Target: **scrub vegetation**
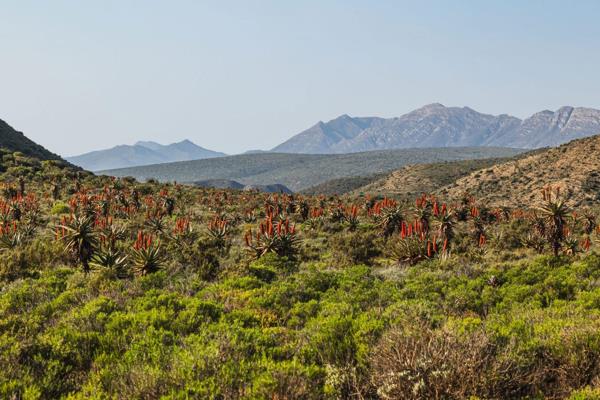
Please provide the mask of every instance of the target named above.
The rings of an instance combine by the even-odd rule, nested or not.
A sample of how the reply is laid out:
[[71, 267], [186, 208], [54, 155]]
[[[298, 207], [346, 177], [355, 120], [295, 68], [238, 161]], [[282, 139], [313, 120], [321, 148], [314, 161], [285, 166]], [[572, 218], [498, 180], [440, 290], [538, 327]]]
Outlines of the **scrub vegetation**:
[[0, 399], [452, 399], [551, 398], [600, 399], [600, 275], [599, 234], [594, 207], [572, 208], [563, 195], [568, 188], [546, 187], [527, 208], [495, 208], [465, 193], [453, 200], [424, 194], [410, 200], [387, 197], [290, 195], [211, 189], [97, 176], [74, 169], [59, 161], [40, 161], [18, 153], [4, 152], [0, 210]]

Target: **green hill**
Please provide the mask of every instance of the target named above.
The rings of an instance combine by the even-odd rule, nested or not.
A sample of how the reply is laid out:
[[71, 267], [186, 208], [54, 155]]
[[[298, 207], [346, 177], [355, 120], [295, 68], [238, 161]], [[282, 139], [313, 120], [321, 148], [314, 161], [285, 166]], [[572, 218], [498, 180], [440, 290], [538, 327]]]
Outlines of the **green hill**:
[[364, 176], [357, 176], [337, 178], [319, 184], [303, 190], [301, 193], [311, 195], [341, 195], [352, 192], [379, 180], [389, 176], [390, 172], [386, 172]]
[[456, 147], [454, 148], [419, 148], [332, 155], [284, 154], [278, 153], [248, 154], [210, 159], [171, 163], [103, 171], [101, 173], [118, 177], [131, 176], [141, 180], [153, 178], [162, 181], [192, 182], [210, 179], [228, 179], [237, 181], [246, 185], [253, 184], [267, 184], [282, 183], [294, 191], [299, 191], [333, 179], [356, 176], [364, 176], [398, 169], [406, 165], [457, 160], [492, 158], [497, 157], [511, 157], [524, 151], [519, 149], [488, 147]]
[[12, 152], [20, 152], [28, 156], [37, 158], [41, 160], [61, 160], [61, 157], [51, 152], [27, 138], [22, 132], [17, 131], [4, 121], [0, 119], [0, 148], [3, 148]]

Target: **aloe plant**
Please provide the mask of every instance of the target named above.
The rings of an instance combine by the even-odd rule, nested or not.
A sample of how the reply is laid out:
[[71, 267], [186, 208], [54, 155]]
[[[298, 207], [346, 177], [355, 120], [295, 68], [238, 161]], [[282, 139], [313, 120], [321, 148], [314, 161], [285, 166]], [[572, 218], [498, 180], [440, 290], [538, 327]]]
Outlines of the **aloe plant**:
[[208, 227], [208, 233], [213, 239], [216, 245], [220, 249], [225, 248], [227, 243], [227, 238], [230, 232], [230, 226], [229, 222], [226, 218], [217, 215], [209, 222]]
[[78, 261], [82, 266], [85, 273], [90, 272], [90, 267], [89, 262], [98, 246], [98, 238], [94, 228], [94, 218], [87, 216], [77, 216], [67, 223], [57, 226], [60, 230], [62, 239], [65, 244], [65, 248], [69, 251], [74, 254]]
[[144, 224], [147, 229], [154, 234], [161, 235], [165, 233], [167, 229], [167, 225], [163, 219], [161, 214], [152, 214], [154, 215], [149, 215]]
[[356, 230], [359, 224], [358, 209], [357, 205], [353, 205], [348, 207], [344, 210], [344, 219], [348, 224], [348, 228], [351, 232]]
[[546, 241], [544, 237], [537, 232], [529, 232], [521, 241], [524, 246], [532, 249], [536, 251], [537, 253], [542, 254], [544, 251], [546, 245]]
[[293, 258], [297, 252], [297, 247], [299, 240], [296, 234], [295, 226], [290, 224], [288, 220], [284, 221], [280, 221], [274, 224], [272, 219], [269, 215], [260, 225], [258, 230], [255, 235], [250, 231], [246, 233], [245, 238], [246, 245], [257, 259], [270, 252], [274, 253], [278, 255]]
[[413, 265], [421, 261], [435, 257], [438, 252], [439, 246], [435, 238], [432, 239], [419, 237], [418, 235], [412, 235], [407, 237], [402, 238], [395, 242], [391, 250], [394, 257], [399, 263]]
[[142, 232], [138, 232], [138, 236], [132, 252], [132, 259], [134, 268], [134, 272], [138, 275], [143, 276], [156, 272], [162, 268], [165, 258], [162, 252], [160, 242], [155, 241], [151, 235], [147, 235]]
[[384, 237], [388, 238], [395, 232], [400, 230], [404, 221], [404, 208], [395, 201], [391, 199], [386, 198], [381, 201], [376, 203], [370, 213], [375, 219]]
[[567, 205], [565, 200], [560, 194], [560, 188], [553, 190], [549, 188], [545, 188], [542, 193], [543, 199], [543, 204], [536, 208], [545, 224], [544, 235], [551, 247], [555, 256], [558, 256], [565, 238], [566, 221], [570, 213], [570, 209]]
[[441, 209], [434, 218], [435, 220], [434, 224], [437, 234], [442, 241], [442, 252], [445, 253], [449, 252], [452, 240], [454, 238], [455, 218], [454, 212], [447, 210], [444, 204]]
[[310, 208], [308, 201], [307, 202], [304, 198], [296, 203], [295, 210], [295, 211], [303, 222], [307, 220], [309, 218]]
[[90, 260], [90, 265], [93, 267], [102, 268], [112, 271], [118, 278], [123, 278], [127, 276], [128, 258], [123, 252], [116, 248], [108, 246], [97, 250]]
[[17, 247], [23, 244], [28, 236], [30, 236], [30, 231], [21, 231], [16, 221], [11, 225], [0, 225], [0, 249], [12, 249]]
[[571, 256], [576, 254], [580, 252], [581, 250], [580, 243], [572, 234], [568, 233], [565, 236], [563, 244], [563, 252], [565, 255], [569, 255]]

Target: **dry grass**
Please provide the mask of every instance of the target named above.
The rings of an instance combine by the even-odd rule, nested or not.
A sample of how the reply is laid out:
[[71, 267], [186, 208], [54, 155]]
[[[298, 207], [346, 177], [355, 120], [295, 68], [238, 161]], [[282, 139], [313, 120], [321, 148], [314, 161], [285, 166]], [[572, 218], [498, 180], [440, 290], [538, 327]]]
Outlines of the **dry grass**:
[[510, 161], [474, 172], [442, 189], [437, 193], [456, 198], [467, 192], [491, 205], [521, 206], [530, 204], [538, 198], [541, 190], [546, 186], [561, 187], [568, 195], [569, 203], [574, 206], [591, 204], [600, 200], [600, 135], [573, 141], [567, 144], [538, 153], [519, 160]]

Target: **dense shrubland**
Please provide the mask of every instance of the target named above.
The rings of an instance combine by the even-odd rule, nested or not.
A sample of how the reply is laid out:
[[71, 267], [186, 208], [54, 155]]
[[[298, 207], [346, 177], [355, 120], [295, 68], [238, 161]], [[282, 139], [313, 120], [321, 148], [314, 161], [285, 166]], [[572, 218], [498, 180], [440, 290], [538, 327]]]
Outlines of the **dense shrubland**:
[[553, 398], [600, 399], [600, 263], [595, 209], [571, 210], [558, 189], [548, 188], [529, 209], [490, 208], [467, 195], [453, 203], [424, 195], [410, 203], [388, 198], [351, 198], [292, 196], [203, 189], [94, 176], [51, 162], [41, 162], [6, 154], [0, 216], [0, 398], [14, 399], [87, 398], [340, 399]]

